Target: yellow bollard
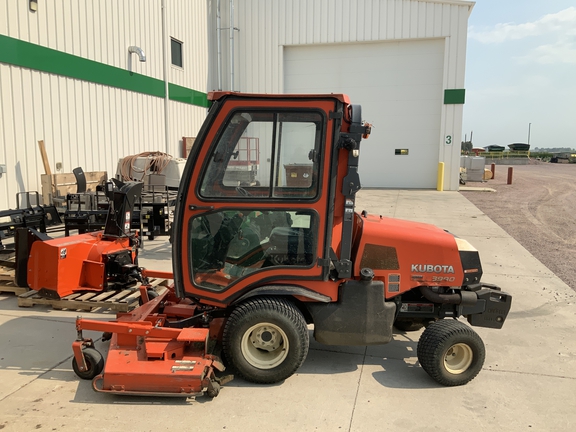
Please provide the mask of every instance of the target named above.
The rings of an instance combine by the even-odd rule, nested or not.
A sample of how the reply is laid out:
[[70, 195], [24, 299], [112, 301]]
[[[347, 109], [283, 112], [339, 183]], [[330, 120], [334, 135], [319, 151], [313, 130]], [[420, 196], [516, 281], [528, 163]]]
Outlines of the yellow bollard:
[[443, 191], [444, 177], [444, 162], [439, 162], [438, 167], [437, 187], [437, 191]]

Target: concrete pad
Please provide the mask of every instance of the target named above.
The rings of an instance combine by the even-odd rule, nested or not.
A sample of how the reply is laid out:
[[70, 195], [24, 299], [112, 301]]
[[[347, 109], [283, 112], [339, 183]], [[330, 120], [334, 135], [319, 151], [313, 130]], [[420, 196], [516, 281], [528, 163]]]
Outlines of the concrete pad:
[[478, 192], [498, 192], [494, 189], [489, 187], [475, 186], [460, 186], [458, 191]]
[[[30, 314], [24, 317], [17, 317], [0, 313], [0, 373], [2, 377], [0, 389], [0, 401], [42, 376], [48, 371], [60, 366], [64, 362], [71, 361], [72, 352], [71, 345], [76, 336], [74, 319], [61, 318], [60, 320], [48, 319], [40, 315], [35, 316]], [[86, 337], [97, 338], [101, 336], [93, 332], [85, 332]]]
[[553, 378], [545, 376], [483, 371], [480, 376], [465, 386], [457, 387], [437, 387], [433, 381], [417, 376], [425, 373], [420, 368], [413, 374], [406, 373], [409, 367], [399, 360], [388, 360], [364, 365], [363, 372], [350, 431], [444, 431], [448, 430], [483, 431], [492, 430], [507, 431], [530, 430], [571, 430], [576, 421], [576, 412], [569, 405], [574, 399], [574, 381], [560, 378]]
[[0, 407], [0, 424], [4, 423], [4, 430], [14, 431], [39, 429], [64, 431], [93, 430], [97, 426], [97, 430], [220, 430], [235, 431], [258, 430], [276, 431], [347, 430], [354, 410], [357, 384], [360, 380], [362, 355], [342, 354], [311, 350], [305, 363], [298, 373], [283, 383], [272, 385], [253, 385], [240, 380], [232, 381], [223, 389], [218, 397], [212, 400], [202, 396], [196, 400], [190, 399], [156, 398], [106, 395], [92, 391], [89, 382], [80, 380], [64, 365], [51, 371], [2, 403]]
[[[572, 336], [576, 323], [576, 293], [572, 290], [459, 193], [430, 191], [363, 190], [359, 193], [357, 209], [389, 216], [433, 223], [470, 241], [481, 253], [485, 282], [495, 283], [513, 295], [512, 310], [502, 330], [475, 328], [486, 344], [487, 355], [483, 370], [473, 381], [463, 387], [445, 388], [435, 383], [419, 366], [416, 351], [420, 332], [396, 333], [391, 344], [369, 347], [333, 347], [311, 342], [308, 358], [296, 374], [284, 382], [269, 386], [253, 385], [238, 379], [226, 385], [214, 401], [204, 397], [195, 400], [125, 397], [94, 393], [89, 382], [78, 379], [71, 370], [71, 344], [75, 337], [74, 324], [75, 312], [54, 311], [48, 308], [20, 309], [13, 295], [0, 295], [0, 360], [0, 425], [1, 431], [42, 430], [74, 431], [85, 430], [215, 430], [238, 431], [256, 430], [285, 431], [434, 431], [455, 428], [471, 431], [500, 430], [572, 430], [576, 420], [576, 339]], [[164, 236], [153, 241], [146, 241], [140, 264], [151, 269], [171, 270], [170, 248]], [[97, 343], [97, 348], [105, 353], [107, 344]], [[99, 314], [97, 319], [108, 319], [111, 315]]]

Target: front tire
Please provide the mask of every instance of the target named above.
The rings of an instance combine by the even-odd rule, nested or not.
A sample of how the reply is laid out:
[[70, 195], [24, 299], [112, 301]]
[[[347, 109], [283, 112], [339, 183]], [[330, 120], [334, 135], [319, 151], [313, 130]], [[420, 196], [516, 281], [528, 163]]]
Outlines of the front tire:
[[437, 321], [428, 326], [420, 338], [417, 349], [418, 359], [423, 369], [437, 382], [446, 386], [456, 386], [463, 385], [475, 378], [482, 368], [485, 358], [485, 347], [479, 335], [470, 327], [458, 321], [445, 319]]
[[247, 300], [236, 307], [226, 322], [223, 337], [223, 348], [226, 359], [238, 375], [251, 382], [266, 384], [279, 382], [291, 376], [301, 365], [305, 359], [309, 348], [309, 338], [305, 320], [301, 312], [290, 302], [282, 298], [264, 297]]

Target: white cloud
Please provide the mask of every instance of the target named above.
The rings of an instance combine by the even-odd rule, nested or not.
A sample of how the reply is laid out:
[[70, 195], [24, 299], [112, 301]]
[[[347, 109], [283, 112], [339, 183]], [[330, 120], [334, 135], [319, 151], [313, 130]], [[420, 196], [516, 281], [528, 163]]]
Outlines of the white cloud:
[[501, 43], [510, 40], [517, 40], [526, 38], [532, 36], [538, 36], [548, 34], [556, 34], [560, 39], [565, 39], [571, 36], [576, 36], [576, 7], [571, 7], [553, 14], [548, 14], [533, 22], [519, 24], [509, 23], [501, 23], [497, 24], [491, 29], [477, 30], [474, 26], [470, 26], [468, 34], [469, 38], [486, 44], [495, 43]]
[[576, 64], [576, 45], [573, 41], [562, 40], [552, 44], [541, 45], [530, 51], [528, 55], [514, 58], [521, 63], [527, 63], [534, 62], [542, 64]]

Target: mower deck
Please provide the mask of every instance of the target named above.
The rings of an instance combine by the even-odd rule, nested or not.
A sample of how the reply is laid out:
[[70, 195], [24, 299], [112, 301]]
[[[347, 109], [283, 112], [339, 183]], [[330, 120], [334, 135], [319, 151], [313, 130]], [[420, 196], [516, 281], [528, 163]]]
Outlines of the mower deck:
[[[74, 364], [82, 378], [93, 379], [93, 389], [99, 392], [140, 395], [161, 396], [196, 396], [205, 393], [211, 397], [217, 396], [222, 382], [215, 374], [215, 370], [223, 371], [224, 367], [217, 357], [207, 353], [208, 341], [210, 332], [208, 328], [175, 328], [165, 327], [169, 316], [158, 311], [171, 302], [167, 300], [173, 296], [173, 286], [168, 290], [129, 313], [120, 313], [115, 321], [107, 322], [78, 318], [76, 322], [78, 337], [73, 344]], [[82, 330], [102, 331], [110, 337], [109, 352], [102, 370], [103, 363], [94, 347], [93, 341], [82, 336]], [[140, 289], [145, 292], [146, 285]], [[190, 305], [188, 309], [195, 309]]]

